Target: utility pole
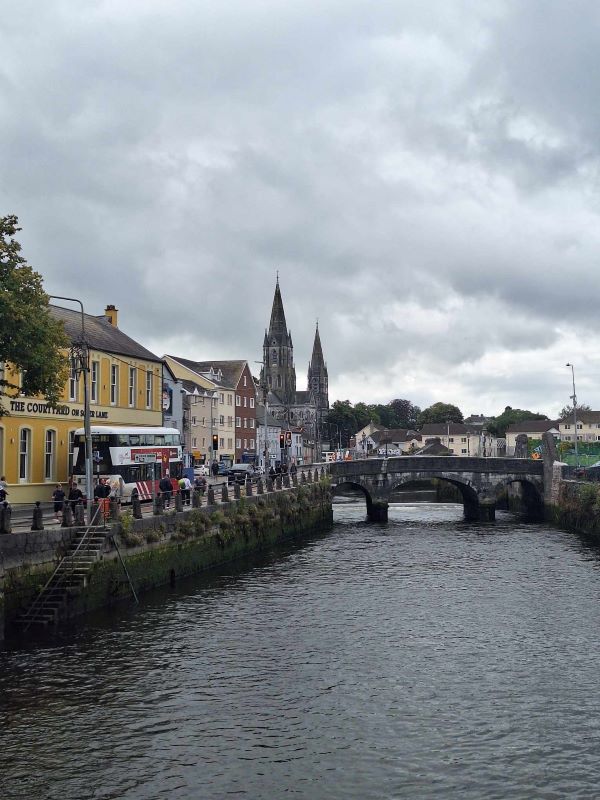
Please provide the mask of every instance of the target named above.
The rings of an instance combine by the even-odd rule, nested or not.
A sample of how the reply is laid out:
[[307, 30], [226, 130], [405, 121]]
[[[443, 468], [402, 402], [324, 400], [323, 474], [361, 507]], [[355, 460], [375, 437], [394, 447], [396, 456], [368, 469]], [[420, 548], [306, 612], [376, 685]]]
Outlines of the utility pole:
[[578, 443], [577, 424], [577, 411], [576, 413], [577, 402], [575, 385], [574, 370], [574, 365], [569, 362], [565, 365], [568, 367], [571, 367], [572, 375], [572, 379], [573, 393], [571, 397], [573, 404], [573, 417], [575, 432], [575, 442], [574, 440], [575, 454], [576, 466], [579, 467]]

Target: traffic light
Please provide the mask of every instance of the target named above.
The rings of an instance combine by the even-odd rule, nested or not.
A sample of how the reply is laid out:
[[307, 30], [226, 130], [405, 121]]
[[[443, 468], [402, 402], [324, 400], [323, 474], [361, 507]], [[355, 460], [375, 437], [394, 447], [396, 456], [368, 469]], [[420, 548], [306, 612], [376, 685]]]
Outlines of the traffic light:
[[292, 434], [291, 430], [287, 430], [285, 436], [285, 441], [287, 446], [291, 446], [292, 442]]
[[282, 433], [280, 433], [279, 440], [280, 448], [283, 449], [285, 445], [285, 435], [282, 431]]
[[219, 450], [218, 449], [218, 434], [213, 434], [212, 437], [212, 447], [213, 451]]

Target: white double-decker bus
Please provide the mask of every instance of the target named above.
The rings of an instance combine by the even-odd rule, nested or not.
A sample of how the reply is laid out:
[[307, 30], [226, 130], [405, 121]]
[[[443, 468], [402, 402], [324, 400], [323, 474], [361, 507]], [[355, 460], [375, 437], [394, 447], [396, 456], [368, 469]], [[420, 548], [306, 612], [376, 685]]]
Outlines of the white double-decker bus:
[[[111, 496], [117, 497], [124, 503], [130, 503], [136, 495], [140, 500], [152, 499], [154, 477], [154, 493], [158, 492], [158, 481], [168, 473], [175, 489], [183, 470], [181, 437], [178, 429], [161, 427], [91, 426], [94, 486], [100, 478], [106, 478], [111, 488]], [[81, 428], [74, 433], [73, 475], [80, 489], [85, 493], [85, 431]], [[151, 464], [153, 454], [156, 460]]]

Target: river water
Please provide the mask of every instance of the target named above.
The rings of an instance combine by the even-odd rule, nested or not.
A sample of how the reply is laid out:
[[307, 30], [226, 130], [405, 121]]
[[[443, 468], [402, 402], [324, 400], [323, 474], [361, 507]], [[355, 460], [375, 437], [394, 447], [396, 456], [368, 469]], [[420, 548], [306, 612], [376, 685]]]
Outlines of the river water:
[[0, 654], [0, 798], [36, 800], [227, 798], [358, 798], [461, 798], [596, 798], [600, 796], [600, 636], [600, 551], [569, 534], [540, 525], [524, 525], [508, 514], [489, 526], [463, 523], [459, 505], [391, 505], [388, 526], [364, 523], [364, 504], [336, 506], [332, 532], [144, 598], [140, 606], [98, 616], [52, 640], [6, 647]]

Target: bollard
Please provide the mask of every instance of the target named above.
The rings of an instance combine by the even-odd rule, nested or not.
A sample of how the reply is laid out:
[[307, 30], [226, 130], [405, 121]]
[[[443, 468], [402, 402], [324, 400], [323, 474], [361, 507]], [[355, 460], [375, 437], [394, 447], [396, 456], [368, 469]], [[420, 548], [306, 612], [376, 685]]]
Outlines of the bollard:
[[215, 496], [213, 487], [209, 487], [208, 489], [207, 496], [207, 504], [210, 505], [214, 505], [215, 503]]
[[12, 512], [10, 507], [6, 501], [0, 507], [0, 534], [11, 534], [11, 518]]
[[162, 492], [155, 497], [153, 505], [153, 515], [162, 515], [164, 508], [163, 503], [163, 499]]
[[297, 475], [295, 471], [292, 475], [292, 483], [293, 487], [297, 487], [298, 483], [297, 479]]
[[120, 518], [120, 504], [119, 500], [115, 498], [111, 498], [109, 504], [109, 519], [112, 521], [118, 521]]
[[308, 483], [312, 483], [313, 481], [313, 477], [312, 472], [310, 469], [308, 470], [307, 481]]
[[236, 482], [235, 484], [234, 482], [234, 498], [238, 501], [241, 497], [241, 489], [240, 484]]
[[261, 477], [259, 477], [257, 483], [257, 494], [262, 495], [264, 492], [264, 487], [263, 482]]
[[63, 505], [63, 510], [62, 514], [61, 527], [73, 527], [73, 514], [72, 509], [70, 503], [66, 502]]
[[282, 476], [282, 480], [284, 488], [290, 488], [290, 478], [288, 473], [286, 473]]
[[271, 477], [269, 475], [266, 480], [266, 489], [267, 493], [273, 491], [273, 482]]
[[142, 511], [141, 502], [137, 494], [132, 497], [132, 514], [133, 518], [138, 519], [142, 519]]
[[43, 517], [43, 511], [40, 505], [40, 501], [36, 501], [35, 505], [33, 509], [33, 516], [31, 528], [31, 531], [44, 530]]
[[307, 481], [306, 478], [304, 471], [302, 471], [301, 474], [301, 479], [300, 481], [301, 485], [305, 485]]
[[82, 503], [78, 503], [75, 505], [74, 516], [74, 524], [77, 526], [85, 526], [85, 511], [84, 507]]
[[229, 501], [228, 488], [226, 484], [222, 484], [224, 485], [221, 488], [221, 502], [224, 503]]
[[178, 512], [182, 512], [183, 510], [183, 500], [182, 493], [179, 491], [175, 493], [175, 511]]
[[245, 486], [246, 496], [248, 497], [252, 496], [253, 492], [252, 487], [252, 482], [249, 478], [246, 482]]
[[192, 493], [192, 507], [194, 508], [198, 508], [202, 505], [201, 504], [202, 495], [200, 491], [194, 490]]

